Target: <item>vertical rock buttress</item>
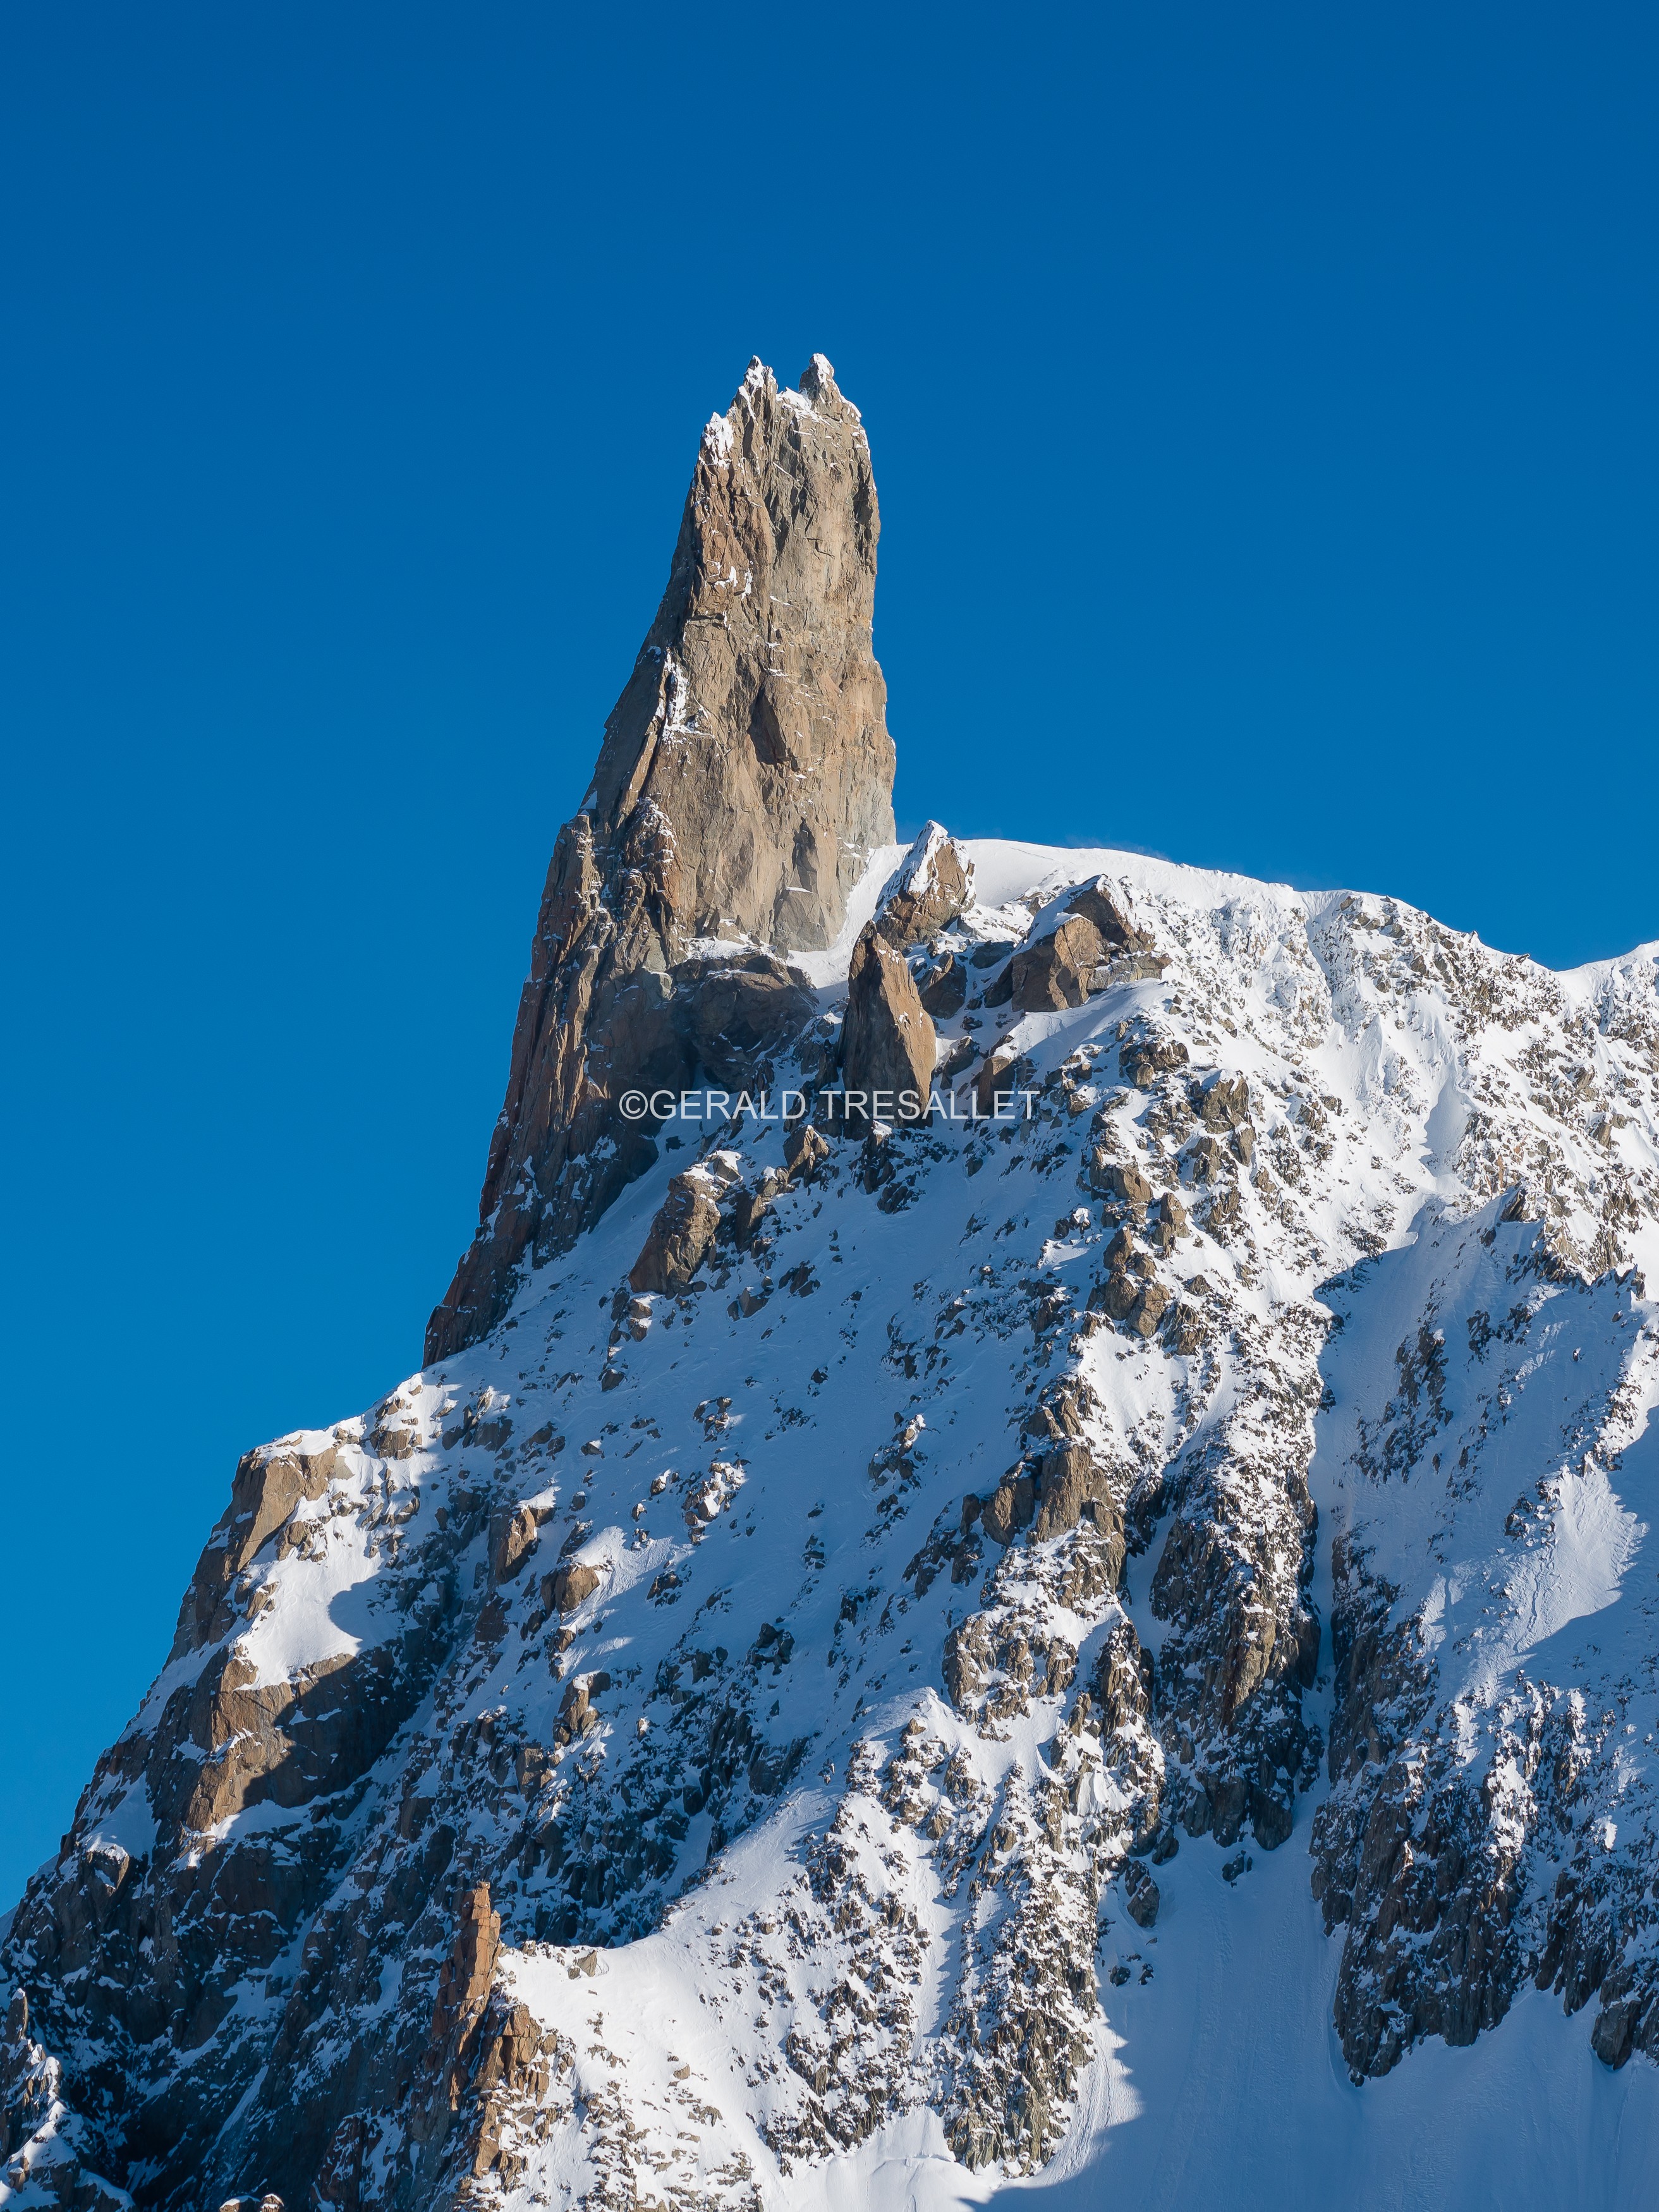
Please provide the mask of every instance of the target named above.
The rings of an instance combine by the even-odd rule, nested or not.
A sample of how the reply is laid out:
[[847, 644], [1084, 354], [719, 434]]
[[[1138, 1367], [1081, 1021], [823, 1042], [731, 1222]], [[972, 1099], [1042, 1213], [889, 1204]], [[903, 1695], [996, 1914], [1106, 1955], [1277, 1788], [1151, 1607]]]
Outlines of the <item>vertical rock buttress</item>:
[[[872, 847], [891, 842], [894, 754], [872, 635], [878, 513], [866, 435], [821, 354], [789, 392], [755, 360], [731, 406], [704, 429], [665, 592], [611, 716], [582, 808], [559, 833], [546, 880], [515, 1031], [506, 1098], [491, 1141], [476, 1234], [426, 1332], [428, 1364], [484, 1336], [507, 1310], [520, 1262], [564, 1249], [656, 1156], [648, 1126], [624, 1121], [616, 1103], [626, 1088], [678, 1087], [696, 1072], [699, 945], [714, 939], [758, 955], [830, 945]], [[756, 959], [757, 991], [779, 977], [775, 964]]]

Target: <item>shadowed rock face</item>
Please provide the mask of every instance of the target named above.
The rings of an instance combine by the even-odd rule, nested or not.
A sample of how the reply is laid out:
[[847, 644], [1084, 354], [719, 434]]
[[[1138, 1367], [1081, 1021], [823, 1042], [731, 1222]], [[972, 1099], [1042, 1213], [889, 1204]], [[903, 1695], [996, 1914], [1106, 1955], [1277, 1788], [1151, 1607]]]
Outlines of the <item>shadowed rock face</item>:
[[665, 593], [606, 731], [583, 808], [558, 834], [517, 1020], [506, 1100], [491, 1143], [476, 1237], [428, 1328], [426, 1359], [440, 1359], [485, 1334], [507, 1309], [518, 1263], [564, 1249], [656, 1155], [647, 1127], [623, 1120], [616, 1103], [628, 1087], [674, 1087], [696, 1073], [700, 1022], [691, 1001], [707, 983], [707, 963], [692, 958], [699, 939], [790, 950], [819, 948], [834, 941], [870, 848], [891, 841], [894, 755], [872, 633], [878, 514], [867, 440], [827, 360], [816, 355], [796, 392], [780, 391], [770, 370], [754, 361], [730, 409], [705, 428]]

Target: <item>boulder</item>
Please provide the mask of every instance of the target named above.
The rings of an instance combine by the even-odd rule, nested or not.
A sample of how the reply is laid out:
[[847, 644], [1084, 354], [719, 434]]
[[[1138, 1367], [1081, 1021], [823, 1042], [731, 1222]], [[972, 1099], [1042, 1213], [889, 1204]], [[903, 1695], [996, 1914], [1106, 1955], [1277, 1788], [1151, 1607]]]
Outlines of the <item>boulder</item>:
[[951, 1088], [957, 1080], [971, 1065], [976, 1055], [976, 1048], [972, 1036], [963, 1036], [951, 1042], [937, 1066], [934, 1073], [934, 1087], [942, 1091]]
[[[866, 926], [856, 943], [849, 971], [848, 1006], [842, 1030], [842, 1067], [848, 1120], [916, 1121], [927, 1116], [936, 1055], [936, 1032], [921, 1005], [906, 960], [882, 939], [874, 923]], [[861, 1093], [864, 1103], [860, 1108], [852, 1103]]]
[[492, 1579], [498, 1585], [517, 1576], [536, 1546], [539, 1522], [535, 1510], [527, 1504], [501, 1506], [492, 1516], [489, 1535], [489, 1554]]
[[1141, 1286], [1124, 1269], [1115, 1269], [1096, 1285], [1090, 1293], [1088, 1305], [1090, 1311], [1103, 1311], [1114, 1321], [1125, 1322], [1135, 1307]]
[[1018, 950], [1010, 965], [1012, 1004], [1021, 1012], [1080, 1006], [1090, 994], [1090, 979], [1107, 958], [1107, 948], [1091, 921], [1081, 915], [1068, 915], [1050, 933]]
[[1010, 967], [1013, 1004], [1022, 1012], [1042, 1011], [1081, 1006], [1089, 995], [1118, 979], [1118, 957], [1145, 952], [1152, 940], [1130, 923], [1109, 879], [1103, 877], [1076, 889], [1039, 937], [1019, 948]]
[[1152, 1186], [1136, 1164], [1118, 1162], [1102, 1148], [1096, 1147], [1089, 1157], [1087, 1173], [1091, 1188], [1097, 1193], [1132, 1208], [1138, 1215], [1144, 1212], [1152, 1199]]
[[653, 1219], [647, 1241], [628, 1278], [635, 1293], [680, 1291], [688, 1285], [715, 1240], [720, 1221], [714, 1197], [715, 1180], [705, 1169], [696, 1168], [674, 1176], [667, 1197]]
[[544, 1607], [564, 1616], [575, 1611], [599, 1586], [603, 1576], [599, 1569], [585, 1564], [569, 1564], [561, 1566], [542, 1580], [541, 1594]]
[[931, 941], [967, 909], [972, 900], [973, 863], [939, 823], [928, 821], [880, 896], [874, 923], [884, 942], [895, 947]]
[[1011, 1095], [1010, 1118], [1018, 1118], [1017, 1102], [1012, 1101], [1012, 1095], [1017, 1089], [1020, 1055], [1013, 1046], [998, 1046], [986, 1060], [975, 1079], [974, 1093], [977, 1111], [982, 1115], [994, 1115], [997, 1093]]
[[1120, 1062], [1125, 1082], [1139, 1090], [1149, 1090], [1161, 1075], [1188, 1064], [1188, 1047], [1179, 1040], [1139, 1039], [1123, 1045]]
[[1152, 1279], [1141, 1284], [1126, 1317], [1129, 1331], [1145, 1339], [1152, 1338], [1170, 1303], [1170, 1293], [1162, 1283]]
[[1091, 922], [1106, 948], [1113, 954], [1144, 953], [1152, 946], [1152, 939], [1132, 923], [1109, 878], [1103, 876], [1076, 889], [1066, 902], [1066, 911]]
[[377, 1405], [370, 1416], [367, 1439], [372, 1449], [381, 1458], [398, 1461], [409, 1456], [421, 1448], [422, 1436], [418, 1414], [406, 1407], [396, 1395]]
[[609, 1672], [600, 1670], [573, 1680], [566, 1686], [554, 1731], [555, 1746], [562, 1747], [595, 1726], [599, 1717], [591, 1700], [611, 1686]]

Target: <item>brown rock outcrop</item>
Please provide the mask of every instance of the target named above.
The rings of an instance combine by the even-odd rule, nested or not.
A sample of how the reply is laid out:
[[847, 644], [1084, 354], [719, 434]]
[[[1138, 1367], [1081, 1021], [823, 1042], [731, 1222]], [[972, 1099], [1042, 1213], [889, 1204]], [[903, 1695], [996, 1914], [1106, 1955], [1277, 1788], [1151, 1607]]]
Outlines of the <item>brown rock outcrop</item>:
[[491, 1907], [489, 1885], [481, 1884], [463, 1894], [459, 1905], [459, 1923], [452, 1950], [441, 1970], [421, 2073], [422, 2096], [409, 2117], [409, 2133], [421, 2145], [442, 2140], [465, 2094], [490, 1993], [500, 1942], [501, 1919]]
[[880, 896], [875, 918], [877, 928], [884, 941], [896, 948], [930, 941], [968, 908], [972, 898], [973, 863], [939, 823], [928, 821]]
[[1138, 1089], [1151, 1090], [1160, 1075], [1188, 1064], [1188, 1054], [1185, 1044], [1178, 1039], [1133, 1039], [1122, 1047], [1121, 1065], [1124, 1081]]
[[602, 1577], [599, 1570], [585, 1563], [558, 1567], [544, 1583], [544, 1602], [562, 1615], [574, 1612], [599, 1586]]
[[1046, 1453], [1041, 1461], [1039, 1501], [1033, 1528], [1033, 1538], [1039, 1542], [1067, 1533], [1087, 1515], [1106, 1539], [1109, 1557], [1109, 1582], [1115, 1588], [1121, 1570], [1127, 1548], [1121, 1519], [1103, 1473], [1086, 1443], [1073, 1441]]
[[182, 1603], [170, 1658], [179, 1658], [224, 1633], [230, 1620], [225, 1601], [232, 1583], [276, 1530], [288, 1522], [298, 1504], [321, 1498], [339, 1462], [337, 1443], [327, 1437], [314, 1449], [307, 1449], [307, 1432], [300, 1432], [244, 1455], [234, 1474], [230, 1503], [209, 1539]]
[[1054, 926], [1017, 951], [1010, 967], [1013, 1004], [1019, 1012], [1042, 1011], [1081, 1006], [1092, 991], [1105, 987], [1111, 962], [1118, 955], [1143, 952], [1151, 941], [1127, 920], [1105, 877], [1074, 892]]
[[1155, 1251], [1165, 1255], [1173, 1250], [1179, 1240], [1190, 1233], [1186, 1207], [1174, 1194], [1165, 1192], [1158, 1201], [1156, 1218], [1147, 1230], [1147, 1241]]
[[1036, 1484], [1030, 1474], [1021, 1472], [1006, 1478], [982, 1504], [980, 1517], [981, 1524], [998, 1544], [1007, 1547], [1016, 1534], [1030, 1524], [1035, 1505]]
[[[755, 361], [732, 405], [705, 428], [667, 587], [629, 681], [610, 718], [589, 793], [555, 846], [520, 1005], [506, 1098], [491, 1144], [475, 1238], [428, 1328], [428, 1364], [483, 1336], [507, 1310], [520, 1262], [563, 1249], [655, 1156], [649, 1126], [617, 1110], [624, 1090], [673, 1089], [689, 1080], [704, 1045], [754, 1048], [731, 1037], [732, 969], [711, 979], [698, 939], [748, 940], [750, 946], [813, 948], [833, 942], [868, 849], [891, 840], [893, 753], [872, 631], [878, 514], [866, 436], [823, 356], [816, 355], [793, 393]], [[788, 987], [769, 971], [742, 990], [744, 1023], [786, 1013]], [[721, 1006], [704, 1017], [682, 1002], [714, 986]]]
[[936, 1019], [947, 1019], [960, 1012], [966, 1000], [968, 978], [966, 963], [947, 951], [921, 986], [918, 993], [925, 1010]]
[[1089, 994], [1091, 977], [1105, 959], [1105, 945], [1091, 921], [1081, 916], [1066, 916], [1054, 931], [1018, 951], [1011, 964], [1012, 1002], [1018, 1012], [1041, 1011], [1081, 1006]]
[[601, 1670], [568, 1681], [563, 1693], [554, 1733], [554, 1742], [561, 1747], [596, 1726], [599, 1717], [591, 1701], [611, 1686], [611, 1678], [607, 1671]]
[[533, 1508], [522, 1504], [500, 1507], [492, 1517], [489, 1534], [491, 1576], [497, 1585], [511, 1579], [520, 1572], [536, 1546], [540, 1520]]
[[470, 2144], [473, 2179], [495, 2174], [505, 2186], [512, 2187], [522, 2172], [526, 2160], [514, 2142], [534, 2139], [539, 2106], [556, 2069], [569, 2062], [570, 2052], [555, 2032], [544, 2031], [523, 2002], [507, 2004], [499, 1996], [492, 2006], [482, 2037], [474, 2082], [479, 2102]]
[[[1018, 1113], [1016, 1100], [1020, 1058], [1018, 1049], [1011, 1044], [997, 1047], [985, 1060], [974, 1079], [974, 1095], [977, 1111], [981, 1115]], [[996, 1103], [1000, 1093], [1005, 1103], [1000, 1109]]]
[[817, 1168], [829, 1155], [829, 1143], [823, 1134], [810, 1123], [801, 1122], [784, 1140], [785, 1162], [791, 1175], [809, 1182]]
[[1248, 1082], [1242, 1075], [1220, 1075], [1196, 1093], [1194, 1103], [1200, 1119], [1206, 1127], [1222, 1132], [1239, 1129], [1249, 1121], [1249, 1102]]
[[653, 1218], [647, 1242], [629, 1273], [629, 1281], [635, 1293], [672, 1293], [684, 1289], [715, 1240], [720, 1218], [709, 1177], [699, 1168], [673, 1176], [666, 1200]]
[[1103, 1148], [1096, 1148], [1090, 1155], [1087, 1170], [1090, 1187], [1098, 1194], [1112, 1198], [1132, 1210], [1139, 1218], [1152, 1199], [1152, 1186], [1136, 1164], [1115, 1161]]
[[815, 999], [785, 963], [766, 953], [752, 953], [702, 963], [687, 963], [676, 971], [675, 1011], [690, 1053], [706, 1081], [736, 1087], [762, 1083], [767, 1055], [788, 1041], [817, 1011]]
[[[932, 1020], [924, 1010], [904, 957], [884, 943], [874, 921], [865, 928], [854, 948], [848, 977], [848, 999], [842, 1034], [843, 1076], [850, 1117], [902, 1121], [926, 1118], [936, 1057], [936, 1033]], [[855, 1113], [852, 1103], [854, 1094], [862, 1094], [862, 1105]]]

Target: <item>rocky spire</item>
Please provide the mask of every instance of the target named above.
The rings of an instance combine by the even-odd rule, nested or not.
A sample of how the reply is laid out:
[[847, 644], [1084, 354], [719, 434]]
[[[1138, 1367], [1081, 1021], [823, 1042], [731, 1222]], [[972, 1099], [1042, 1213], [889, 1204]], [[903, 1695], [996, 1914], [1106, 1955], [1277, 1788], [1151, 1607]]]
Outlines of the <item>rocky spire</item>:
[[565, 1248], [656, 1155], [653, 1139], [616, 1110], [625, 1088], [679, 1085], [696, 1071], [700, 940], [744, 944], [757, 1005], [787, 1003], [787, 976], [772, 954], [832, 943], [870, 848], [892, 840], [893, 747], [885, 726], [885, 686], [871, 643], [878, 514], [866, 435], [823, 356], [816, 354], [793, 392], [755, 359], [729, 409], [705, 428], [665, 595], [611, 718], [582, 809], [559, 833], [547, 878], [515, 1031], [506, 1100], [492, 1141], [475, 1238], [427, 1330], [428, 1364], [484, 1335], [507, 1309], [519, 1262]]

